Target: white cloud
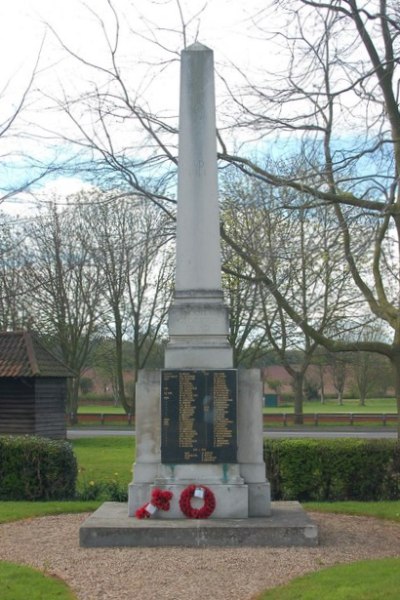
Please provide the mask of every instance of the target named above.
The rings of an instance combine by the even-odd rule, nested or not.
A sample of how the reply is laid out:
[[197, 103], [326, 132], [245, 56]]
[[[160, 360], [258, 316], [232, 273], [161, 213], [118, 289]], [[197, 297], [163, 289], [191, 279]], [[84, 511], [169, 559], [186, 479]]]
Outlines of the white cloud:
[[78, 178], [60, 177], [54, 180], [46, 182], [38, 192], [34, 193], [23, 192], [10, 199], [0, 204], [0, 209], [8, 214], [16, 217], [19, 216], [30, 217], [42, 206], [50, 202], [57, 203], [63, 206], [66, 202], [67, 197], [83, 190], [88, 190], [93, 189], [92, 185], [85, 182]]

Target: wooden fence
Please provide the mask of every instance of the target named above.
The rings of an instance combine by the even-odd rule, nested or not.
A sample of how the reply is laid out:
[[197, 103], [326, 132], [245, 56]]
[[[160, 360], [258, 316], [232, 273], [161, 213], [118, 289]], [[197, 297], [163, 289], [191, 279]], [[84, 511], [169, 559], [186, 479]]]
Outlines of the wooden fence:
[[[319, 413], [311, 414], [307, 413], [303, 415], [303, 424], [308, 425], [317, 426], [326, 424], [330, 425], [347, 426], [363, 425], [382, 426], [394, 426], [397, 422], [397, 414], [359, 413]], [[121, 426], [126, 425], [130, 427], [135, 425], [135, 421], [134, 416], [129, 414], [111, 413], [79, 413], [74, 421], [71, 415], [67, 415], [67, 425], [75, 424], [93, 426], [110, 426], [114, 425]], [[295, 417], [294, 413], [279, 413], [275, 414], [264, 414], [263, 419], [264, 427], [291, 426], [295, 425]]]
[[[310, 414], [303, 414], [303, 424], [308, 425], [317, 426], [326, 424], [342, 426], [368, 425], [383, 426], [391, 425], [394, 426], [397, 422], [397, 414], [361, 413], [318, 413]], [[290, 426], [295, 425], [295, 413], [281, 413], [279, 414], [264, 414], [263, 419], [264, 427], [281, 425], [282, 426]]]

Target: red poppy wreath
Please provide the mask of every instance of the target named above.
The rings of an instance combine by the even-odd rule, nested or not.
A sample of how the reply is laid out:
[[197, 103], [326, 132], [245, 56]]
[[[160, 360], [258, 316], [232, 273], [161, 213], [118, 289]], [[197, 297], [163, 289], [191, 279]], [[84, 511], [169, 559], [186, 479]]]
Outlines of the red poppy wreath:
[[152, 492], [151, 497], [151, 501], [136, 510], [135, 514], [136, 518], [141, 519], [149, 518], [158, 510], [168, 511], [170, 508], [170, 501], [173, 495], [171, 491], [165, 490], [160, 490], [159, 488], [155, 488]]
[[[201, 485], [196, 485], [192, 484], [183, 490], [180, 496], [179, 503], [180, 509], [187, 518], [196, 519], [204, 519], [209, 517], [215, 511], [216, 502], [214, 494], [208, 487]], [[202, 508], [192, 508], [191, 501], [194, 496], [199, 497], [203, 497], [204, 502]]]

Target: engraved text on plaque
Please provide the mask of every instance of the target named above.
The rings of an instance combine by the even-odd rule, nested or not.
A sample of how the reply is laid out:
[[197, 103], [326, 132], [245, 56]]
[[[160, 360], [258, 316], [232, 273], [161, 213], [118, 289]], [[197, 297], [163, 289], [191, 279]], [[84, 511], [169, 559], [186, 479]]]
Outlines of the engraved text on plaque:
[[237, 373], [233, 368], [224, 370], [162, 370], [161, 389], [161, 414], [162, 422], [161, 457], [162, 463], [237, 463], [237, 424], [236, 419]]

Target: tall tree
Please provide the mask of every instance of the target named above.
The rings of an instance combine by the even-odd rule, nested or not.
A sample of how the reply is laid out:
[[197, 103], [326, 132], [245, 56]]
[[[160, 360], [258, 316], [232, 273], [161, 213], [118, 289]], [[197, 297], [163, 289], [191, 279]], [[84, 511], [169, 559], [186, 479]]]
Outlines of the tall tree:
[[[267, 273], [274, 286], [297, 311], [304, 321], [311, 321], [316, 330], [323, 333], [333, 328], [340, 319], [343, 311], [355, 310], [357, 302], [354, 296], [349, 275], [343, 272], [342, 263], [343, 256], [338, 247], [338, 234], [333, 225], [331, 217], [321, 209], [300, 207], [298, 212], [283, 208], [281, 195], [259, 181], [243, 178], [237, 179], [230, 190], [231, 197], [235, 194], [237, 199], [235, 206], [236, 219], [224, 220], [223, 237], [235, 240], [234, 244], [242, 249], [240, 269], [235, 269], [235, 262], [226, 265], [225, 270], [231, 275], [259, 291], [257, 304], [253, 306], [252, 325], [259, 334], [275, 352], [292, 379], [295, 402], [296, 421], [301, 424], [303, 409], [303, 393], [306, 373], [318, 348], [318, 344], [310, 334], [289, 318], [281, 306], [275, 302], [273, 296], [254, 275], [243, 253], [243, 248], [248, 256]], [[293, 350], [297, 350], [297, 363], [293, 364]], [[286, 202], [291, 200], [286, 193]]]
[[[395, 373], [400, 432], [400, 280], [399, 246], [400, 242], [400, 198], [399, 175], [400, 171], [399, 52], [399, 8], [396, 2], [382, 0], [365, 3], [354, 0], [332, 0], [328, 2], [298, 0], [294, 2], [277, 1], [274, 5], [289, 17], [279, 36], [288, 52], [287, 71], [281, 78], [273, 77], [260, 86], [249, 79], [247, 103], [234, 98], [242, 113], [242, 125], [258, 130], [259, 135], [266, 135], [273, 130], [291, 138], [295, 147], [302, 150], [305, 167], [299, 172], [291, 175], [244, 156], [224, 154], [224, 158], [235, 164], [243, 171], [275, 187], [287, 188], [301, 192], [304, 206], [323, 206], [334, 215], [347, 268], [371, 314], [392, 332], [390, 341], [359, 339], [350, 342], [318, 331], [310, 318], [306, 319], [276, 286], [263, 265], [230, 238], [232, 244], [253, 269], [254, 276], [264, 284], [279, 304], [304, 331], [319, 343], [334, 351], [366, 351], [382, 353], [390, 359]], [[266, 9], [257, 16], [259, 31], [268, 32], [268, 13]], [[354, 235], [360, 223], [364, 231], [363, 238]]]
[[0, 241], [0, 330], [6, 331], [8, 330], [12, 331], [26, 327], [29, 323], [29, 312], [26, 305], [26, 287], [25, 283], [23, 257], [25, 249], [23, 228], [17, 220], [4, 213], [0, 213], [0, 228], [1, 232]]
[[[134, 259], [128, 265], [131, 274], [128, 283], [128, 304], [131, 318], [128, 327], [128, 333], [133, 342], [134, 352], [135, 382], [139, 370], [144, 368], [157, 342], [165, 331], [166, 320], [168, 311], [172, 298], [173, 287], [172, 252], [169, 227], [166, 227], [165, 215], [150, 205], [141, 208], [136, 215], [136, 225], [139, 236]], [[135, 401], [135, 392], [133, 388], [133, 395], [130, 408], [134, 413]]]
[[94, 226], [90, 250], [101, 271], [102, 287], [101, 295], [105, 304], [103, 322], [115, 342], [115, 373], [119, 400], [127, 412], [134, 412], [134, 396], [128, 397], [125, 390], [123, 375], [123, 361], [124, 339], [129, 340], [133, 343], [133, 357], [134, 373], [145, 367], [154, 346], [159, 340], [164, 327], [172, 292], [171, 271], [170, 225], [164, 214], [151, 205], [142, 203], [135, 195], [115, 201], [115, 191], [101, 194], [97, 192], [94, 198], [86, 197], [87, 202], [93, 201], [90, 207], [91, 222]]
[[[224, 103], [230, 126], [250, 139], [262, 140], [261, 146], [264, 151], [268, 140], [274, 141], [274, 152], [281, 152], [286, 160], [265, 162], [263, 152], [250, 157], [244, 145], [242, 153], [230, 151], [228, 143], [219, 135], [221, 160], [233, 164], [243, 172], [276, 188], [289, 189], [299, 193], [284, 199], [285, 205], [295, 210], [325, 209], [335, 221], [348, 271], [367, 307], [364, 311], [391, 329], [391, 340], [347, 340], [321, 331], [313, 321], [311, 312], [306, 315], [286, 295], [285, 284], [276, 285], [264, 264], [244, 246], [225, 232], [225, 239], [252, 270], [253, 279], [266, 288], [283, 311], [314, 341], [334, 351], [369, 351], [381, 353], [390, 359], [395, 373], [400, 435], [400, 311], [398, 299], [400, 294], [400, 191], [399, 184], [400, 162], [399, 60], [399, 6], [394, 0], [276, 0], [252, 15], [257, 37], [266, 39], [267, 55], [279, 52], [279, 67], [268, 73], [268, 64], [261, 69], [261, 81], [254, 71], [237, 69], [243, 80], [236, 88], [226, 79], [232, 102]], [[168, 194], [150, 194], [142, 176], [144, 165], [165, 179], [173, 175], [176, 167], [175, 124], [163, 111], [151, 110], [141, 96], [130, 88], [118, 64], [121, 21], [110, 1], [110, 8], [115, 18], [113, 33], [107, 31], [111, 58], [106, 66], [95, 64], [75, 54], [75, 58], [100, 77], [82, 96], [81, 111], [77, 102], [63, 102], [64, 108], [79, 131], [81, 147], [90, 147], [102, 161], [104, 172], [115, 173], [127, 183], [168, 210]], [[119, 120], [143, 132], [141, 151], [113, 143], [112, 123]], [[291, 157], [301, 153], [302, 169], [285, 168]], [[165, 49], [167, 60], [176, 56], [160, 38], [154, 42]], [[83, 113], [88, 111], [93, 115], [89, 127]], [[275, 29], [271, 15], [279, 15], [279, 26]], [[165, 63], [159, 62], [156, 68], [165, 69]]]
[[25, 268], [27, 283], [32, 291], [29, 297], [33, 326], [52, 341], [67, 366], [76, 374], [69, 386], [67, 408], [72, 415], [76, 416], [78, 405], [79, 381], [87, 362], [94, 336], [98, 327], [101, 308], [100, 270], [98, 265], [92, 261], [88, 250], [83, 242], [88, 234], [89, 225], [80, 206], [72, 206], [60, 212], [55, 201], [39, 214], [26, 226], [26, 233], [28, 238]]

